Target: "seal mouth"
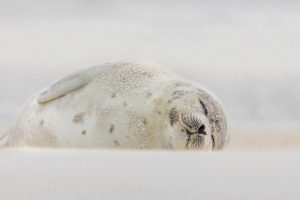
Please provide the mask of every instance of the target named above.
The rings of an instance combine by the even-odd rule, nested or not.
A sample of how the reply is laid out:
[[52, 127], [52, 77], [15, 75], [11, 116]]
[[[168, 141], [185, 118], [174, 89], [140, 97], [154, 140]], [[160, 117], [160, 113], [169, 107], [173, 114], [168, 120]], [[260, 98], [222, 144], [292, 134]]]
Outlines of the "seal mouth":
[[190, 132], [190, 131], [186, 129], [186, 137], [187, 135], [186, 144], [186, 148], [189, 149], [189, 147], [193, 149], [199, 149], [203, 146], [204, 140], [204, 136], [208, 135], [207, 134], [205, 130], [205, 125], [201, 125], [198, 129], [198, 131], [196, 132]]
[[204, 140], [205, 139], [201, 136], [199, 135], [195, 136], [197, 137], [191, 138], [191, 135], [187, 135], [186, 144], [186, 148], [188, 149], [192, 148], [190, 149], [199, 149], [203, 146]]

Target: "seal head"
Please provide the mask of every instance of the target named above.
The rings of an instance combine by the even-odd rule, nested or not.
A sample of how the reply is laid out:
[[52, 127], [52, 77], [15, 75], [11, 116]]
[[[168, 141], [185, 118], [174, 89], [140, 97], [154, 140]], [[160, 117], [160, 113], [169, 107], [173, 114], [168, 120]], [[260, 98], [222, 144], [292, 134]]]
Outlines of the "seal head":
[[226, 117], [223, 109], [221, 105], [215, 97], [204, 90], [200, 89], [192, 89], [188, 86], [187, 88], [175, 89], [169, 102], [171, 108], [169, 114], [168, 130], [166, 131], [169, 138], [169, 143], [176, 149], [190, 149], [213, 150], [221, 149], [226, 143], [228, 135]]

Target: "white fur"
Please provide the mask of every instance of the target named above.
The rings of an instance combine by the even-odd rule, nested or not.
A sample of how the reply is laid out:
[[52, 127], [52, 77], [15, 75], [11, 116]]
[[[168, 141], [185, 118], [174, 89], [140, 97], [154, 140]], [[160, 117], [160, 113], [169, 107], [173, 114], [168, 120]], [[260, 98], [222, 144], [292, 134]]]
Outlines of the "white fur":
[[[172, 136], [170, 136], [170, 127], [169, 112], [175, 103], [168, 103], [174, 90], [179, 87], [188, 88], [195, 84], [178, 77], [169, 72], [163, 70], [130, 63], [113, 63], [93, 67], [70, 75], [55, 83], [42, 92], [34, 96], [30, 103], [26, 105], [24, 110], [21, 114], [15, 128], [11, 133], [7, 145], [12, 146], [18, 145], [37, 146], [72, 147], [95, 147], [110, 148], [110, 147], [151, 149], [168, 147], [172, 141]], [[223, 136], [217, 135], [224, 140], [228, 139], [226, 130], [222, 130]], [[217, 110], [221, 112], [221, 117], [225, 118], [222, 108], [217, 104]], [[177, 145], [175, 140], [173, 148], [183, 148]], [[220, 148], [225, 142], [220, 140], [219, 144]], [[224, 119], [225, 125], [223, 129], [226, 129], [226, 119]], [[189, 108], [192, 112], [193, 107]], [[212, 96], [203, 91], [207, 95]]]

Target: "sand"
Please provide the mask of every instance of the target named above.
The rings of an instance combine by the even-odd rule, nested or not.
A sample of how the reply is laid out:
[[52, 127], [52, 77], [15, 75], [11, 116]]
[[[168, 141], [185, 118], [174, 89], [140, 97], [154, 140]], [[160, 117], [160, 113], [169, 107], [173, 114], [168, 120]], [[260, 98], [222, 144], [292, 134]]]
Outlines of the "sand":
[[225, 150], [228, 151], [285, 151], [300, 150], [300, 132], [254, 132], [250, 133], [246, 132], [235, 132], [231, 134], [230, 140]]
[[[248, 133], [236, 132], [231, 134], [231, 139], [226, 149], [219, 152], [192, 152], [158, 151], [95, 150], [55, 149], [37, 149], [33, 148], [5, 149], [0, 149], [0, 199], [11, 200], [25, 200], [30, 199], [34, 200], [79, 199], [120, 199], [124, 200], [147, 199], [228, 199], [232, 200], [247, 199], [270, 199], [274, 200], [291, 199], [300, 199], [299, 187], [300, 181], [300, 134], [294, 133]], [[4, 132], [8, 128], [2, 127], [0, 133]]]
[[[300, 132], [293, 131], [281, 132], [266, 132], [268, 131], [260, 132], [247, 132], [235, 131], [230, 134], [230, 138], [228, 143], [224, 151], [285, 151], [300, 150]], [[0, 126], [0, 138], [10, 129], [6, 126]]]
[[10, 149], [0, 151], [0, 191], [1, 199], [7, 200], [38, 199], [120, 199], [124, 200], [147, 199], [228, 199], [232, 200], [239, 199], [270, 199], [274, 200], [291, 199], [299, 199], [300, 195], [299, 187], [300, 181], [300, 152], [293, 151], [289, 152], [226, 152], [212, 153], [190, 152], [170, 152], [148, 151], [143, 152], [125, 151], [81, 150]]

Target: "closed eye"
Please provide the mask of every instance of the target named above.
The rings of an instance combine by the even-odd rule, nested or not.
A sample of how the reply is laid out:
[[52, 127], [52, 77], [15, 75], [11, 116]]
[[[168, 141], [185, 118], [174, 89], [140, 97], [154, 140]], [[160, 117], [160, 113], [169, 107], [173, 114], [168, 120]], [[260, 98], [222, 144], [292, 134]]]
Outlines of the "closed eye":
[[208, 110], [206, 106], [202, 100], [200, 100], [200, 103], [204, 111], [205, 116], [209, 115], [208, 114]]
[[216, 148], [215, 147], [215, 139], [213, 135], [211, 135], [212, 143], [212, 149]]

